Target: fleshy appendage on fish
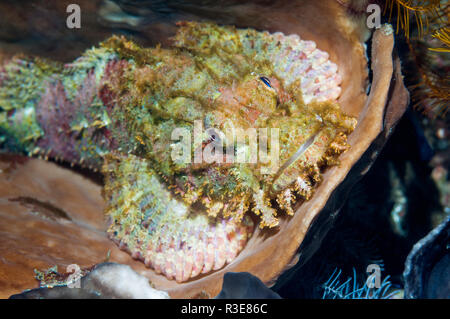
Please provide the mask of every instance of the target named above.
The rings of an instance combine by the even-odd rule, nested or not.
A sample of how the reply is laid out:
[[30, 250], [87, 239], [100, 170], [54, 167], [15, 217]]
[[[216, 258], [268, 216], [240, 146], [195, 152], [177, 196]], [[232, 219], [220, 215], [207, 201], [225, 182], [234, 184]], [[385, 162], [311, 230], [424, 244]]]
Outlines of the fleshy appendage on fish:
[[[317, 49], [313, 41], [303, 41], [296, 35], [273, 34], [206, 23], [181, 22], [171, 48], [142, 48], [124, 38], [112, 37], [70, 64], [64, 66], [39, 59], [14, 58], [0, 69], [0, 142], [3, 149], [51, 158], [101, 170], [105, 177], [104, 196], [107, 203], [106, 214], [110, 225], [107, 233], [121, 248], [168, 278], [182, 282], [220, 268], [233, 261], [245, 246], [257, 222], [261, 228], [278, 226], [277, 210], [293, 215], [296, 204], [311, 197], [326, 167], [338, 164], [338, 156], [348, 148], [346, 140], [356, 125], [355, 119], [342, 113], [336, 101], [340, 93], [340, 78], [335, 64], [328, 60], [328, 54]], [[173, 131], [181, 128], [193, 133], [196, 123], [202, 123], [201, 139], [192, 139], [191, 155], [208, 147], [227, 148], [226, 156], [249, 158], [251, 152], [246, 137], [210, 132], [234, 132], [251, 129], [279, 129], [278, 138], [267, 137], [267, 154], [279, 148], [277, 169], [273, 170], [273, 162], [225, 162], [177, 162], [172, 157], [172, 150], [182, 141], [172, 139]], [[259, 216], [258, 221], [250, 215], [249, 210]]]

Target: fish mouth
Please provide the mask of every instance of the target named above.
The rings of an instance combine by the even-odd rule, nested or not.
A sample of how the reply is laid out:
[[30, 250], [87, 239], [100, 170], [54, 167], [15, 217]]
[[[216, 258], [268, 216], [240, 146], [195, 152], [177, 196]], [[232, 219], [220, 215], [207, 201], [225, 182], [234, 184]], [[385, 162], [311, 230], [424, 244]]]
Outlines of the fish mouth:
[[151, 166], [147, 160], [131, 155], [117, 155], [108, 156], [103, 167], [105, 179], [104, 195], [109, 204], [105, 211], [108, 216], [109, 226], [107, 234], [121, 249], [130, 253], [133, 258], [143, 261], [146, 266], [152, 268], [156, 273], [164, 275], [170, 280], [174, 279], [178, 282], [184, 282], [201, 275], [223, 268], [226, 264], [231, 263], [244, 248], [248, 240], [252, 236], [254, 229], [254, 222], [247, 216], [243, 216], [242, 220], [227, 218], [221, 216], [211, 217], [202, 209], [186, 204], [172, 193]]

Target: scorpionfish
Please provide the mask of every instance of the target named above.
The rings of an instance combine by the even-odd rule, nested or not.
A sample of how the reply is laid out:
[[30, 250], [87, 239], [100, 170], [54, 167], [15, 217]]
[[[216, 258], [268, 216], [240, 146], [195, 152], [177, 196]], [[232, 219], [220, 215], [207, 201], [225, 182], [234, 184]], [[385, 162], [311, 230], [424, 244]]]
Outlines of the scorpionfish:
[[[292, 216], [299, 204], [311, 198], [326, 168], [338, 164], [338, 156], [348, 149], [347, 137], [356, 126], [356, 119], [343, 113], [337, 101], [341, 92], [341, 78], [336, 64], [330, 61], [327, 53], [318, 49], [313, 41], [302, 40], [298, 35], [262, 32], [203, 22], [180, 22], [171, 47], [144, 48], [122, 37], [113, 36], [85, 53], [69, 65], [36, 58], [14, 57], [0, 67], [0, 146], [4, 150], [61, 161], [101, 171], [104, 177], [103, 195], [106, 202], [107, 234], [119, 247], [169, 279], [183, 282], [202, 274], [217, 270], [232, 262], [243, 249], [257, 226], [267, 228], [277, 227], [281, 212]], [[181, 150], [185, 150], [184, 161], [174, 157]], [[257, 148], [251, 132], [257, 132]], [[184, 133], [174, 139], [174, 132]]]

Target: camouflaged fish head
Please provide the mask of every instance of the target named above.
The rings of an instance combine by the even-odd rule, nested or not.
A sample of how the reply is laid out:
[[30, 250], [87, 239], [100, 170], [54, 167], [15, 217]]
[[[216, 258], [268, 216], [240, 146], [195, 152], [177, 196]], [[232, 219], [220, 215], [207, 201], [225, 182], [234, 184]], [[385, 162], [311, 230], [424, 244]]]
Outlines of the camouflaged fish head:
[[104, 196], [107, 203], [106, 214], [109, 221], [108, 236], [122, 248], [154, 270], [180, 282], [220, 268], [234, 260], [253, 233], [256, 223], [262, 228], [278, 226], [277, 212], [294, 213], [295, 205], [310, 198], [325, 169], [338, 163], [338, 155], [348, 148], [346, 139], [356, 125], [355, 119], [344, 114], [336, 102], [340, 92], [340, 78], [335, 64], [328, 60], [328, 54], [316, 48], [314, 42], [301, 40], [298, 36], [236, 29], [208, 23], [182, 22], [170, 48], [141, 48], [134, 43], [118, 37], [111, 38], [70, 64], [63, 66], [38, 60], [15, 59], [4, 66], [0, 74], [0, 126], [3, 148], [63, 160], [101, 170], [105, 176]]

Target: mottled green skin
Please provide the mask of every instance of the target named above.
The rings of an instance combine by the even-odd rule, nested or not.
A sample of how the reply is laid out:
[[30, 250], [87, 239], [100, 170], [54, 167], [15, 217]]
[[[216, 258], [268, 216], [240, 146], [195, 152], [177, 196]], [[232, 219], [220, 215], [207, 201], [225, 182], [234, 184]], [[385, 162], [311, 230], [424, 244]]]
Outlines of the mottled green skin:
[[[240, 227], [239, 223], [248, 209], [261, 216], [260, 227], [275, 227], [278, 223], [276, 208], [280, 208], [292, 214], [295, 201], [309, 198], [325, 167], [336, 163], [336, 157], [347, 148], [345, 140], [356, 124], [354, 119], [345, 115], [333, 101], [307, 104], [303, 102], [299, 79], [291, 78], [282, 58], [290, 49], [290, 44], [278, 35], [276, 41], [267, 33], [216, 26], [212, 24], [182, 23], [170, 49], [156, 48], [144, 49], [122, 38], [113, 37], [87, 52], [73, 63], [65, 66], [38, 60], [13, 59], [0, 70], [0, 142], [5, 149], [54, 158], [97, 169], [103, 167], [106, 182], [104, 194], [109, 206], [106, 211], [110, 218], [109, 235], [132, 254], [171, 277], [175, 276], [175, 258], [170, 265], [160, 263], [162, 257], [153, 255], [162, 245], [184, 247], [184, 258], [193, 259], [183, 242], [200, 243], [202, 238], [190, 239], [188, 231], [163, 240], [159, 234], [164, 230], [161, 219], [166, 226], [174, 215], [172, 234], [183, 225], [211, 225], [212, 229], [219, 229], [223, 219], [230, 225], [230, 234], [239, 232], [237, 248], [241, 249], [252, 227]], [[214, 128], [225, 132], [230, 128], [280, 128], [280, 165], [289, 162], [274, 174], [261, 173], [260, 169], [272, 163], [180, 163], [172, 160], [172, 149], [177, 142], [171, 139], [175, 128], [186, 128], [192, 133], [197, 120], [205, 129]], [[211, 144], [211, 133], [205, 133], [200, 140], [193, 140], [192, 153]], [[234, 154], [249, 152], [245, 139], [238, 139], [230, 145]], [[208, 271], [226, 260], [216, 255], [215, 265], [208, 261], [203, 271]], [[181, 271], [176, 280], [187, 280], [188, 276]], [[200, 215], [207, 216], [197, 223], [192, 221]], [[165, 211], [163, 203], [170, 207], [183, 207]], [[157, 226], [148, 228], [153, 217]], [[295, 160], [288, 161], [297, 152]], [[303, 145], [305, 150], [298, 154]]]
[[96, 90], [104, 71], [107, 62], [118, 57], [110, 50], [100, 48], [87, 51], [85, 55], [70, 65], [65, 66], [35, 58], [27, 60], [17, 57], [6, 63], [0, 71], [0, 109], [0, 124], [1, 142], [4, 149], [11, 151], [22, 152], [29, 155], [37, 155], [64, 160], [76, 164], [82, 164], [94, 168], [99, 168], [102, 163], [103, 156], [111, 150], [99, 136], [98, 129], [108, 126], [111, 121], [102, 102], [98, 96]]

